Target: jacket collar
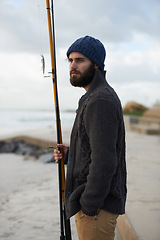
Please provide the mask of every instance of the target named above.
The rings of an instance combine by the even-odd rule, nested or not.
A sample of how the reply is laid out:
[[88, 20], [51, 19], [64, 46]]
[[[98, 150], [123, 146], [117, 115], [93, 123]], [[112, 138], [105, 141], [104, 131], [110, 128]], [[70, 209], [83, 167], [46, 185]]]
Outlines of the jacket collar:
[[81, 101], [82, 99], [84, 100], [88, 98], [96, 88], [97, 88], [101, 85], [107, 83], [105, 78], [106, 72], [107, 71], [96, 70], [92, 81], [90, 86], [88, 90], [85, 95], [82, 96]]

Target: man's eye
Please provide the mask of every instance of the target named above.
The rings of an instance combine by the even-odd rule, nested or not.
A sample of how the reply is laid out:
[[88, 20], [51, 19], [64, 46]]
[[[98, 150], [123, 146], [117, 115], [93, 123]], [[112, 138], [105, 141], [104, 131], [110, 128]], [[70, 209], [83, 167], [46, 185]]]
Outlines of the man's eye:
[[83, 62], [85, 60], [83, 58], [79, 58], [78, 60], [77, 58], [77, 62]]

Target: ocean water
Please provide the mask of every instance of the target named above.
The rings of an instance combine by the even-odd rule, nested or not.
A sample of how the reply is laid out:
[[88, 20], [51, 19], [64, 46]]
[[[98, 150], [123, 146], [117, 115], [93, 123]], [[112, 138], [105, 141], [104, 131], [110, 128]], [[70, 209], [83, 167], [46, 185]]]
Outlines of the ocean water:
[[[54, 126], [56, 125], [56, 121], [54, 109], [53, 110], [15, 110], [11, 109], [13, 110], [0, 110], [0, 136], [6, 134], [12, 133], [23, 130], [30, 130], [42, 127]], [[70, 127], [73, 123], [75, 116], [76, 113], [73, 111], [67, 111], [63, 110], [60, 114], [61, 122], [61, 126], [65, 128]]]

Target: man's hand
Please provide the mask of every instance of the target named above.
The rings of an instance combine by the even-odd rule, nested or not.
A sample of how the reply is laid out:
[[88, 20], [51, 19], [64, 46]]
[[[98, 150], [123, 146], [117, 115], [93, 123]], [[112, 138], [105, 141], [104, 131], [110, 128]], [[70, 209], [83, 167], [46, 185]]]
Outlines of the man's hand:
[[[56, 163], [60, 162], [58, 161], [62, 159], [62, 155], [60, 151], [57, 149], [55, 149], [54, 152], [54, 158]], [[66, 145], [61, 144], [57, 144], [58, 147], [63, 149], [64, 157], [65, 158], [68, 148], [68, 146]]]

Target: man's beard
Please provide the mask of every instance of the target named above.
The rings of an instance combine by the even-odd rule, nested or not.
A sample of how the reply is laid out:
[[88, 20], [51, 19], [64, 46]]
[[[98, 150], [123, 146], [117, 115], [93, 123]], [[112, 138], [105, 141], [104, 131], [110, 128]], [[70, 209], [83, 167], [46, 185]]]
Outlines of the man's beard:
[[[79, 71], [75, 70], [71, 70], [70, 73], [70, 82], [73, 86], [78, 87], [85, 87], [89, 85], [92, 81], [93, 77], [95, 73], [95, 68], [93, 63], [91, 63], [91, 65], [82, 73]], [[76, 73], [80, 75], [81, 76], [72, 76], [72, 73]]]

